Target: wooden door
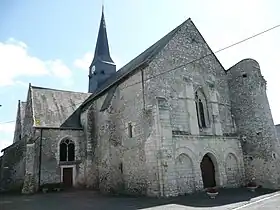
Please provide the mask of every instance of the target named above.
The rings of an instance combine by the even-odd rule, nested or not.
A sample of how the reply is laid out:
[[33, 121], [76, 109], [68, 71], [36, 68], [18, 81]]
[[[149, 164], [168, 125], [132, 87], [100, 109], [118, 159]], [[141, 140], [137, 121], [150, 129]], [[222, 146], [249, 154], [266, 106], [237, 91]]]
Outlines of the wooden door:
[[215, 170], [214, 165], [211, 159], [208, 155], [205, 155], [202, 160], [201, 163], [201, 168], [202, 176], [204, 187], [204, 188], [215, 187], [216, 185], [215, 174]]
[[63, 183], [65, 187], [72, 187], [73, 185], [73, 168], [63, 168]]

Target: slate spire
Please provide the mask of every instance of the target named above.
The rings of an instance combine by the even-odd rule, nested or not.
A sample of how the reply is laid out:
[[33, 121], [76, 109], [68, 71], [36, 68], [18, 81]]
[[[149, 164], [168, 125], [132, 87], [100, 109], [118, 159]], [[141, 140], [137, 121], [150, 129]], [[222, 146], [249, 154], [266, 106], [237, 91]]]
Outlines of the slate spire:
[[103, 85], [106, 80], [111, 76], [116, 73], [116, 66], [112, 59], [110, 55], [108, 40], [104, 14], [104, 7], [102, 4], [102, 13], [96, 45], [94, 57], [91, 64], [89, 68], [89, 87], [88, 91], [93, 94], [99, 87]]
[[94, 59], [93, 60], [105, 61], [106, 62], [114, 63], [112, 59], [111, 58], [110, 54], [108, 41], [107, 34], [105, 19], [104, 14], [104, 7], [102, 4], [102, 13], [101, 18], [98, 35], [95, 51]]

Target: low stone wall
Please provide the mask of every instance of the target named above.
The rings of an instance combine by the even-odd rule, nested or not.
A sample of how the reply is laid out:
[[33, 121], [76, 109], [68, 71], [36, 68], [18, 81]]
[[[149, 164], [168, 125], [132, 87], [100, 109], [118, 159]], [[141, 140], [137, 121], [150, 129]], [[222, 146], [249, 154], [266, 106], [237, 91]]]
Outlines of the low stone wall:
[[22, 187], [24, 178], [25, 170], [25, 151], [26, 147], [24, 141], [18, 141], [6, 149], [1, 159], [2, 159], [1, 167], [0, 171], [1, 171], [0, 189], [2, 192], [5, 191], [20, 191]]

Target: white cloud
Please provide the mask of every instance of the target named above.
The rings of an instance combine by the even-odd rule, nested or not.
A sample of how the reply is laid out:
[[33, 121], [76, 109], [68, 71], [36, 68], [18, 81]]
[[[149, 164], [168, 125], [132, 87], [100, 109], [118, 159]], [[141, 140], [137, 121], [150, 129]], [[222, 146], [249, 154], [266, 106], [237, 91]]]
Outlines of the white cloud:
[[[1, 154], [1, 150], [11, 145], [13, 141], [13, 134], [15, 127], [15, 123], [13, 122], [9, 123], [6, 123], [0, 124], [0, 131], [1, 135], [0, 140], [0, 156]], [[4, 135], [4, 139], [3, 137]]]
[[6, 123], [0, 124], [0, 132], [3, 133], [9, 133], [14, 131], [15, 127], [15, 123], [13, 122], [9, 123]]
[[[80, 69], [88, 71], [89, 69], [89, 67], [91, 63], [94, 56], [94, 53], [88, 52], [86, 53], [82, 56], [82, 57], [75, 60], [73, 64], [74, 64], [74, 66]], [[124, 64], [117, 56], [113, 55], [111, 56], [115, 64], [116, 64], [117, 70], [121, 68], [123, 65]]]
[[79, 58], [74, 61], [74, 66], [80, 69], [87, 70], [88, 70], [89, 67], [93, 58], [93, 55], [95, 54], [89, 52], [85, 53], [81, 58]]
[[[211, 19], [212, 22], [217, 22], [217, 24], [211, 24], [200, 22], [204, 32], [203, 34], [214, 51], [230, 45], [267, 29], [279, 24], [280, 17], [276, 11], [278, 1], [274, 1], [274, 3], [268, 4], [267, 1], [255, 0], [227, 2], [221, 0], [217, 0], [215, 4], [208, 2], [205, 8], [205, 19]], [[278, 62], [280, 42], [279, 37], [280, 27], [273, 30], [235, 46], [217, 54], [219, 59], [226, 69], [229, 68], [241, 60], [247, 58], [252, 58], [258, 61], [260, 65], [262, 74], [267, 81], [267, 93], [273, 117], [275, 123], [280, 123], [280, 112], [279, 108], [280, 100], [277, 96], [280, 88], [279, 81], [280, 74]], [[216, 8], [214, 5], [220, 5]]]
[[11, 38], [5, 42], [0, 42], [0, 70], [6, 73], [1, 75], [0, 80], [0, 86], [4, 86], [11, 85], [15, 84], [18, 77], [23, 76], [35, 77], [46, 76], [50, 76], [69, 81], [71, 79], [72, 73], [68, 67], [59, 59], [45, 61], [38, 58], [29, 54], [27, 45], [23, 42]]

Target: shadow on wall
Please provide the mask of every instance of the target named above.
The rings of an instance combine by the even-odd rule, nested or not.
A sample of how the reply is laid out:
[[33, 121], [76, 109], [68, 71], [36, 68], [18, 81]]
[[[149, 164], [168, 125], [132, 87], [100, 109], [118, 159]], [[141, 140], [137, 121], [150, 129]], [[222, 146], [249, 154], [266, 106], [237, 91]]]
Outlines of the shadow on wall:
[[18, 142], [14, 144], [10, 147], [6, 148], [2, 157], [1, 158], [0, 180], [0, 192], [4, 192], [8, 191], [12, 193], [20, 193], [23, 185], [25, 170], [25, 160], [24, 156], [25, 146], [24, 141], [20, 142]]

